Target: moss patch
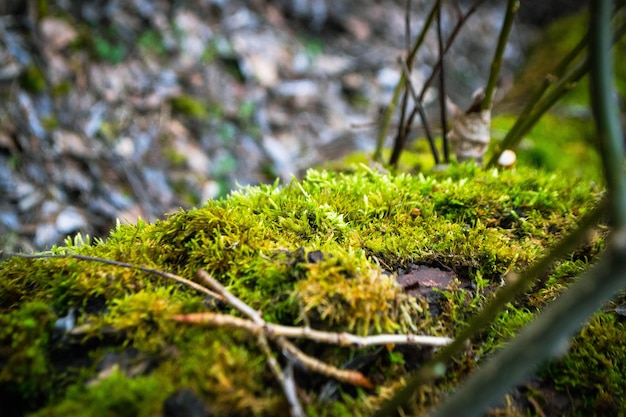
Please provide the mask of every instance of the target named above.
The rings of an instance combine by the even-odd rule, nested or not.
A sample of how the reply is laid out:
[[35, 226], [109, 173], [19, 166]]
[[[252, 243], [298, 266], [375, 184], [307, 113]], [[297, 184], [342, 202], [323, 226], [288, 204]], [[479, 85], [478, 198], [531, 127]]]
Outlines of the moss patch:
[[[593, 183], [520, 168], [511, 172], [484, 171], [472, 165], [461, 165], [436, 175], [384, 175], [362, 166], [347, 174], [310, 170], [304, 181], [245, 188], [199, 209], [172, 213], [165, 221], [118, 226], [104, 242], [78, 237], [51, 252], [94, 256], [161, 269], [192, 280], [197, 269], [205, 269], [270, 322], [291, 325], [309, 324], [315, 328], [364, 335], [403, 332], [453, 336], [469, 317], [482, 307], [508, 272], [525, 268], [596, 205], [601, 193]], [[216, 415], [282, 415], [287, 404], [253, 337], [243, 331], [180, 324], [170, 319], [176, 314], [208, 311], [237, 314], [230, 308], [181, 284], [141, 271], [70, 258], [29, 259], [12, 258], [0, 264], [0, 362], [0, 402], [12, 398], [14, 416], [31, 410], [39, 415], [67, 415], [80, 408], [87, 415], [155, 415], [183, 391]], [[297, 370], [296, 381], [307, 399], [304, 404], [310, 415], [367, 415], [378, 400], [433, 352], [427, 348], [347, 349], [300, 340], [297, 345], [309, 354], [340, 367], [349, 363], [361, 363], [360, 371], [379, 385], [375, 390], [365, 391], [342, 385], [328, 397], [323, 387], [332, 381], [308, 371]], [[601, 232], [590, 243], [555, 268], [533, 292], [522, 297], [474, 342], [476, 356], [461, 358], [442, 382], [428, 389], [415, 407], [424, 410], [462, 378], [482, 358], [506, 341], [602, 249]], [[457, 281], [448, 289], [417, 298], [395, 282], [396, 274], [412, 265], [425, 265], [453, 272]], [[585, 359], [590, 351], [584, 331], [570, 356], [572, 365], [550, 368], [544, 375], [556, 388], [566, 390], [580, 383], [567, 375]], [[612, 325], [605, 348], [624, 335], [621, 326]], [[58, 318], [71, 323], [72, 334], [60, 331]], [[616, 391], [624, 390], [619, 378], [610, 382]], [[618, 319], [598, 321], [588, 332]], [[595, 345], [593, 354], [606, 355], [604, 348]], [[594, 407], [592, 399], [579, 407]]]

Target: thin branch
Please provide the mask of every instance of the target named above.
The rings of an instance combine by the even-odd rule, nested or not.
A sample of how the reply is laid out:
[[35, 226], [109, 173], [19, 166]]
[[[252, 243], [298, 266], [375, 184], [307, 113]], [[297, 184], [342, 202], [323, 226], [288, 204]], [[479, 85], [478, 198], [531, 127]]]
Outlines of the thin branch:
[[407, 51], [407, 57], [411, 57], [411, 45], [410, 41], [411, 29], [411, 20], [410, 16], [411, 4], [411, 0], [407, 0], [406, 2], [405, 17], [405, 47]]
[[259, 333], [257, 338], [259, 346], [266, 357], [268, 361], [268, 365], [274, 376], [278, 380], [290, 406], [290, 415], [293, 417], [306, 417], [306, 413], [304, 412], [297, 396], [293, 374], [292, 364], [288, 363], [286, 372], [282, 370], [277, 360], [272, 352], [266, 337], [263, 333]]
[[271, 336], [281, 336], [289, 338], [300, 338], [346, 347], [354, 347], [359, 349], [371, 346], [389, 345], [390, 344], [423, 345], [439, 347], [448, 345], [452, 342], [452, 338], [432, 336], [407, 334], [403, 335], [395, 334], [383, 334], [368, 336], [359, 336], [348, 333], [327, 332], [313, 329], [306, 327], [288, 326], [264, 322], [260, 323], [224, 314], [209, 312], [174, 315], [173, 320], [180, 322], [209, 325], [219, 327], [231, 327], [244, 329], [254, 334], [265, 333]]
[[245, 315], [256, 324], [261, 326], [265, 326], [265, 321], [258, 312], [246, 304], [230, 292], [218, 281], [211, 276], [207, 271], [199, 269], [196, 274], [198, 278], [205, 282], [208, 286], [221, 295], [222, 299], [236, 309]]
[[131, 269], [137, 270], [169, 279], [188, 286], [211, 297], [221, 300], [223, 300], [222, 296], [192, 281], [174, 274], [161, 270], [108, 259], [84, 255], [74, 254], [53, 254], [45, 253], [33, 254], [13, 253], [9, 256], [31, 259], [46, 259], [50, 258], [61, 259], [69, 258], [74, 259], [94, 262]]
[[[452, 45], [460, 31], [471, 15], [473, 15], [485, 0], [477, 0], [470, 8], [457, 22], [451, 33], [449, 38], [445, 45], [443, 56], [445, 55]], [[433, 68], [429, 77], [424, 84], [420, 92], [419, 96], [422, 101], [428, 88], [429, 88], [441, 69], [441, 60], [440, 58]]]
[[613, 61], [611, 51], [612, 38], [610, 22], [612, 1], [606, 0], [597, 0], [591, 3], [590, 44], [589, 58], [590, 64], [590, 92], [592, 108], [597, 127], [599, 152], [602, 158], [604, 171], [610, 202], [610, 211], [614, 227], [626, 229], [626, 177], [624, 173], [624, 136], [621, 126], [617, 100], [614, 95], [615, 89], [613, 81]]
[[520, 6], [520, 0], [508, 0], [505, 18], [499, 36], [495, 52], [491, 65], [491, 69], [488, 81], [485, 90], [485, 98], [482, 103], [481, 110], [487, 110], [491, 109], [495, 92], [496, 86], [500, 71], [505, 48], [508, 41], [509, 36], [515, 16]]
[[348, 369], [339, 369], [320, 360], [311, 356], [305, 354], [292, 343], [283, 338], [276, 339], [283, 351], [288, 357], [301, 363], [308, 369], [317, 373], [337, 380], [344, 383], [368, 389], [372, 389], [376, 386], [366, 378], [361, 372]]
[[[251, 319], [255, 328], [264, 328], [267, 324], [259, 313], [229, 292], [223, 285], [213, 278], [205, 270], [199, 270], [197, 275], [216, 291], [216, 293], [192, 281], [168, 272], [160, 270], [107, 259], [84, 255], [72, 254], [32, 254], [8, 253], [5, 255], [31, 259], [74, 259], [99, 263], [136, 270], [160, 276], [188, 286], [214, 298], [225, 301]], [[263, 351], [263, 338], [270, 337], [276, 342], [283, 351], [288, 353], [306, 366], [311, 370], [336, 379], [341, 382], [358, 386], [368, 389], [374, 388], [372, 383], [358, 371], [346, 370], [341, 370], [330, 365], [324, 363], [303, 353], [295, 346], [279, 335], [274, 335], [270, 332], [261, 332], [253, 331], [259, 337], [260, 345]], [[284, 378], [284, 374], [271, 355], [267, 355], [269, 367], [277, 378], [284, 391], [289, 387]], [[303, 416], [301, 406], [291, 396], [287, 390], [285, 392], [292, 409], [292, 416], [297, 417]], [[225, 325], [238, 321], [233, 317], [224, 316], [220, 318]]]
[[439, 80], [439, 93], [440, 115], [442, 130], [442, 136], [444, 159], [445, 164], [450, 162], [449, 145], [447, 134], [447, 122], [446, 103], [445, 99], [446, 95], [445, 76], [445, 63], [443, 46], [442, 27], [442, 7], [439, 3], [437, 18], [437, 32], [439, 53], [439, 57], [441, 64], [441, 70]]
[[[450, 37], [446, 43], [443, 53], [438, 61], [432, 69], [429, 77], [423, 85], [419, 95], [419, 102], [422, 103], [426, 92], [441, 69], [441, 59], [452, 45], [456, 37], [459, 33], [464, 24], [468, 19], [478, 8], [485, 0], [477, 0], [470, 8], [467, 13], [459, 18], [451, 33]], [[406, 92], [403, 98], [403, 104], [400, 121], [400, 127], [394, 139], [394, 152], [395, 158], [390, 158], [390, 165], [395, 165], [397, 162], [406, 142], [406, 136], [416, 116], [419, 112], [419, 108], [415, 106], [408, 117], [405, 123], [406, 100], [408, 100]], [[434, 19], [438, 3], [442, 0], [439, 0], [433, 7], [431, 11], [432, 15], [429, 15], [429, 27]], [[382, 151], [382, 146], [383, 136], [379, 136], [379, 141], [377, 145], [377, 151], [376, 156], [378, 153], [378, 146]], [[408, 60], [408, 65], [410, 71], [412, 67], [412, 60]], [[407, 78], [406, 76], [400, 81], [406, 83]], [[418, 50], [414, 48], [415, 53]]]
[[[404, 91], [403, 100], [399, 125], [403, 127], [406, 110], [406, 98], [407, 93], [405, 89], [406, 77], [402, 73], [399, 81], [394, 90], [392, 98], [383, 116], [381, 126], [378, 134], [376, 148], [373, 157], [374, 161], [380, 162], [382, 158], [382, 152], [385, 140], [393, 114], [396, 108], [396, 104], [402, 92]], [[415, 57], [425, 38], [427, 32], [434, 19], [437, 8], [438, 0], [431, 9], [426, 19], [421, 31], [416, 40], [412, 50], [407, 59], [409, 67], [412, 68]]]
[[[426, 116], [422, 103], [417, 95], [410, 77], [408, 65], [401, 59], [399, 59], [402, 69], [404, 77], [405, 76], [408, 89], [415, 103], [415, 108], [420, 116], [425, 133], [431, 149], [435, 164], [440, 164], [440, 159]], [[397, 165], [400, 155], [404, 148], [409, 127], [412, 125], [412, 118], [410, 118], [408, 123], [401, 127], [402, 133], [396, 139], [390, 160], [390, 165], [394, 166]]]

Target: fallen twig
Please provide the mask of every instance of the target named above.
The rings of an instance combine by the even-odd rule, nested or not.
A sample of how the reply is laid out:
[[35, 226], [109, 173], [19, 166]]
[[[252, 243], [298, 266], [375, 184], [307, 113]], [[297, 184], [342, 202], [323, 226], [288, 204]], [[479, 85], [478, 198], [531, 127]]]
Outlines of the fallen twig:
[[289, 338], [302, 338], [325, 343], [333, 344], [344, 347], [366, 348], [364, 347], [394, 344], [423, 345], [439, 347], [447, 345], [452, 342], [451, 338], [443, 337], [407, 334], [383, 334], [368, 336], [359, 336], [344, 332], [327, 332], [304, 327], [288, 326], [264, 322], [258, 323], [229, 315], [209, 312], [178, 315], [171, 317], [176, 321], [189, 323], [240, 328], [244, 329], [254, 334], [265, 333], [272, 336], [281, 336]]
[[41, 259], [54, 258], [59, 259], [68, 258], [89, 261], [131, 269], [133, 269], [152, 274], [181, 283], [197, 290], [211, 297], [222, 300], [222, 296], [197, 283], [169, 272], [156, 269], [108, 259], [84, 255], [74, 254], [62, 254], [40, 253], [31, 254], [15, 253], [8, 254], [6, 255], [17, 257], [31, 259]]
[[293, 417], [304, 417], [306, 416], [299, 401], [295, 387], [295, 381], [293, 377], [292, 363], [288, 363], [285, 371], [283, 371], [271, 350], [266, 335], [261, 332], [258, 336], [258, 342], [261, 349], [267, 358], [269, 367], [273, 374], [280, 384], [287, 400], [290, 405], [290, 415]]

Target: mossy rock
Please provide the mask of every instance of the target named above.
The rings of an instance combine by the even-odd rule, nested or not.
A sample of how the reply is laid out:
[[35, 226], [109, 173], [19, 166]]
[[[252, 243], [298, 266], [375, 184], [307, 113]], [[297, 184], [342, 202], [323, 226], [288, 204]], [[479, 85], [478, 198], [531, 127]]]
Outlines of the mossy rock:
[[[594, 208], [602, 192], [596, 184], [521, 168], [511, 171], [485, 171], [472, 165], [459, 165], [443, 173], [416, 176], [382, 174], [363, 166], [347, 174], [311, 170], [303, 181], [246, 188], [197, 209], [177, 212], [153, 224], [119, 225], [104, 242], [78, 236], [51, 250], [50, 255], [69, 254], [102, 258], [158, 269], [192, 280], [199, 269], [207, 271], [269, 322], [364, 335], [384, 333], [414, 333], [452, 337], [501, 285], [507, 273], [523, 270]], [[242, 316], [227, 305], [178, 282], [141, 270], [64, 256], [39, 259], [13, 257], [0, 263], [0, 406], [3, 416], [29, 414], [36, 416], [287, 415], [288, 405], [254, 336], [244, 330], [179, 323], [173, 316], [207, 311]], [[307, 415], [367, 415], [417, 366], [432, 355], [433, 348], [390, 346], [360, 349], [334, 346], [301, 339], [294, 342], [306, 353], [335, 366], [353, 365], [377, 386], [371, 390], [342, 385], [296, 366], [295, 377]], [[576, 340], [569, 356], [538, 373], [544, 387], [571, 395], [565, 411], [573, 415], [587, 415], [600, 401], [607, 410], [612, 406], [600, 388], [605, 381], [616, 399], [625, 397], [624, 358], [611, 357], [610, 348], [623, 352], [625, 336], [619, 315], [603, 312]], [[416, 413], [428, 408], [560, 292], [603, 248], [603, 229], [569, 258], [558, 263], [530, 293], [520, 296], [494, 323], [473, 341], [473, 354], [458, 358], [442, 381], [427, 389], [415, 404]], [[395, 278], [417, 268], [438, 269], [454, 276], [454, 282], [445, 289], [413, 292]], [[521, 389], [511, 394], [510, 414], [525, 412], [525, 395], [549, 409], [542, 390]], [[276, 350], [281, 365], [288, 361]], [[604, 372], [611, 364], [614, 368], [609, 376]], [[584, 377], [575, 373], [584, 367]]]

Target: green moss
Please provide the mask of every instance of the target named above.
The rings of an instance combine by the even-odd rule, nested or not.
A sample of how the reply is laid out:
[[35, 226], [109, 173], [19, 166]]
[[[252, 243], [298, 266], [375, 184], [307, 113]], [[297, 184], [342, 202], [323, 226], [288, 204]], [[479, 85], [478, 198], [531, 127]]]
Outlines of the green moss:
[[52, 116], [48, 117], [46, 117], [42, 118], [41, 122], [43, 127], [47, 130], [51, 130], [55, 129], [59, 127], [59, 122], [57, 118]]
[[58, 404], [31, 415], [35, 417], [72, 416], [97, 417], [113, 416], [120, 417], [147, 417], [158, 415], [161, 410], [161, 405], [171, 391], [170, 384], [154, 375], [145, 377], [129, 378], [120, 371], [114, 371], [110, 376], [91, 387], [85, 387], [75, 386], [68, 390], [66, 397]]
[[95, 35], [92, 40], [92, 44], [94, 56], [98, 59], [113, 64], [120, 64], [126, 55], [127, 49], [125, 45], [115, 40], [116, 38], [116, 31], [112, 28], [104, 35]]
[[52, 87], [52, 93], [53, 97], [59, 97], [68, 95], [71, 91], [72, 87], [72, 84], [68, 81], [62, 81]]
[[553, 380], [557, 390], [567, 392], [570, 397], [575, 398], [576, 408], [574, 416], [601, 415], [624, 416], [623, 398], [626, 391], [626, 381], [624, 377], [624, 371], [626, 364], [626, 343], [624, 337], [625, 331], [623, 319], [615, 314], [602, 313], [595, 316], [572, 342], [569, 353], [562, 359], [546, 367], [543, 374]]
[[51, 327], [54, 315], [47, 304], [42, 301], [29, 301], [0, 316], [0, 361], [3, 365], [0, 369], [0, 385], [5, 389], [14, 390], [27, 398], [37, 397], [41, 392], [50, 388], [52, 382], [49, 376], [51, 369], [47, 356]]
[[141, 33], [137, 41], [138, 46], [144, 53], [153, 54], [160, 56], [164, 55], [165, 51], [165, 46], [162, 39], [161, 34], [153, 30], [147, 30]]
[[[508, 171], [484, 171], [472, 165], [458, 165], [445, 172], [428, 175], [384, 175], [362, 166], [345, 174], [311, 170], [303, 181], [244, 188], [198, 209], [177, 212], [154, 224], [118, 225], [104, 242], [77, 238], [51, 252], [95, 256], [164, 270], [192, 280], [198, 268], [206, 270], [270, 322], [369, 335], [384, 332], [411, 332], [435, 335], [453, 335], [482, 306], [507, 272], [525, 268], [596, 205], [601, 192], [593, 182], [520, 168]], [[179, 389], [190, 389], [217, 414], [273, 416], [285, 410], [285, 399], [253, 337], [243, 331], [181, 324], [170, 320], [174, 314], [210, 311], [236, 315], [230, 308], [178, 283], [141, 271], [70, 258], [34, 259], [12, 258], [0, 264], [0, 319], [3, 344], [15, 344], [15, 348], [1, 351], [5, 385], [0, 384], [0, 396], [6, 396], [9, 382], [22, 381], [13, 395], [24, 400], [34, 392], [40, 394], [41, 415], [67, 415], [82, 407], [87, 415], [111, 415], [119, 412], [159, 414], [167, 397]], [[426, 391], [417, 408], [425, 409], [467, 374], [479, 359], [502, 344], [596, 255], [602, 246], [600, 233], [586, 250], [560, 264], [547, 279], [545, 289], [516, 301], [491, 328], [475, 339], [477, 357], [460, 360], [441, 384]], [[364, 374], [380, 379], [378, 391], [366, 392], [343, 387], [332, 405], [319, 400], [323, 377], [297, 376], [297, 382], [310, 399], [307, 408], [310, 415], [366, 415], [384, 391], [393, 388], [417, 362], [406, 358], [407, 351], [379, 352]], [[458, 282], [436, 301], [409, 296], [395, 282], [394, 272], [412, 263], [443, 267], [455, 272]], [[136, 375], [120, 365], [119, 372], [87, 385], [109, 352], [122, 353], [130, 349], [151, 365]], [[303, 350], [338, 367], [367, 353], [305, 341], [297, 341]], [[53, 320], [66, 315], [71, 307], [76, 313], [77, 329], [51, 344]], [[60, 363], [52, 358], [63, 356], [80, 358], [80, 362]]]
[[20, 77], [20, 83], [21, 87], [30, 92], [35, 93], [39, 93], [43, 92], [47, 85], [44, 73], [38, 66], [34, 65], [30, 65], [25, 68]]
[[210, 114], [210, 112], [206, 104], [195, 98], [187, 95], [183, 95], [181, 96], [173, 97], [171, 100], [172, 109], [176, 112], [196, 118], [200, 119], [205, 118]]

